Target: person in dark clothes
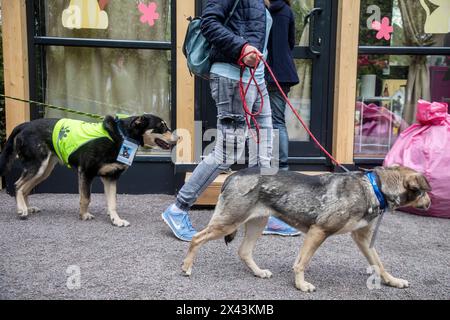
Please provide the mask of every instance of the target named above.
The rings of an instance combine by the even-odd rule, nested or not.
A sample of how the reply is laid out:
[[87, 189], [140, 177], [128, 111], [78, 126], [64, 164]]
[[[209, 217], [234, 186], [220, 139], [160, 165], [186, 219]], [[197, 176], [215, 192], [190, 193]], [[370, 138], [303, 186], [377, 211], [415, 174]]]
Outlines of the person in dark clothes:
[[[286, 95], [289, 93], [291, 87], [299, 83], [299, 80], [292, 55], [292, 51], [295, 45], [295, 22], [294, 15], [290, 6], [290, 0], [271, 0], [269, 8], [273, 21], [268, 43], [268, 63]], [[288, 161], [289, 138], [286, 126], [285, 117], [286, 102], [270, 75], [266, 72], [266, 79], [268, 83], [268, 89], [272, 114], [273, 129], [279, 131], [279, 155], [274, 154], [274, 158], [278, 156], [279, 170], [289, 170]], [[286, 236], [296, 236], [300, 234], [298, 230], [271, 216], [262, 234], [272, 234]]]
[[[291, 0], [271, 0], [269, 10], [273, 20], [273, 24], [268, 44], [268, 62], [286, 95], [289, 93], [291, 87], [299, 83], [299, 79], [294, 62], [292, 54], [295, 44], [295, 23], [294, 14], [291, 8]], [[289, 170], [288, 161], [289, 138], [286, 126], [285, 114], [286, 104], [282, 96], [270, 75], [266, 73], [266, 78], [268, 82], [268, 88], [272, 113], [273, 129], [279, 131], [279, 162], [280, 170]]]

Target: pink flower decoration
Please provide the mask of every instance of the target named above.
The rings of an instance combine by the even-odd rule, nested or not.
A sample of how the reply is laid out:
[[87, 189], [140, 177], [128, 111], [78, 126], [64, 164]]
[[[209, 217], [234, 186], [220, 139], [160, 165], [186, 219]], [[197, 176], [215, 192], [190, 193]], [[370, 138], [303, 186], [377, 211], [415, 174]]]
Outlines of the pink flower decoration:
[[378, 32], [376, 36], [376, 38], [380, 40], [380, 39], [384, 38], [386, 40], [390, 40], [391, 36], [390, 34], [394, 32], [393, 26], [390, 25], [390, 21], [388, 17], [384, 17], [381, 22], [377, 21], [373, 21], [372, 25], [372, 29], [377, 30]]
[[154, 2], [150, 2], [147, 6], [143, 3], [139, 3], [138, 8], [142, 15], [140, 19], [140, 21], [144, 24], [148, 22], [149, 26], [154, 26], [155, 22], [155, 20], [159, 19], [159, 13], [156, 12], [157, 6], [158, 5]]

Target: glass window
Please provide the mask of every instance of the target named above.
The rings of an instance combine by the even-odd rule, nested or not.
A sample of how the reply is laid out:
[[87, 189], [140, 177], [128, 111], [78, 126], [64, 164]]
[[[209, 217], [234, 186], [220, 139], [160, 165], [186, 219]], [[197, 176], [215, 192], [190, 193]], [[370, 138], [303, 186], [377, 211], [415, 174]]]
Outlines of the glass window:
[[[302, 117], [307, 125], [310, 126], [311, 112], [311, 101], [312, 89], [311, 85], [312, 75], [312, 61], [307, 59], [295, 59], [295, 63], [298, 74], [300, 78], [300, 83], [292, 88], [289, 93], [289, 98], [293, 105]], [[291, 3], [291, 7], [294, 13], [296, 33], [296, 46], [305, 47], [309, 45], [309, 28], [303, 23], [306, 16], [314, 7], [314, 0], [293, 0]], [[310, 137], [295, 116], [290, 108], [286, 108], [286, 125], [289, 135], [289, 140], [305, 142], [310, 141]]]
[[303, 46], [307, 46], [309, 41], [309, 28], [305, 28], [304, 19], [308, 14], [314, 7], [314, 0], [293, 0], [291, 6], [294, 13], [296, 29], [296, 45]]
[[[292, 88], [289, 93], [289, 98], [293, 106], [299, 113], [307, 125], [310, 126], [311, 112], [312, 86], [311, 88], [312, 68], [312, 61], [305, 59], [296, 59], [295, 62], [298, 74], [300, 78], [300, 83]], [[309, 135], [295, 116], [290, 108], [286, 107], [286, 126], [288, 130], [290, 141], [299, 141], [306, 142], [311, 140]]]
[[415, 122], [416, 105], [419, 98], [431, 101], [450, 103], [450, 56], [435, 56], [359, 55], [357, 102], [355, 118], [355, 158], [384, 158], [401, 132]]
[[42, 16], [40, 22], [44, 21], [45, 30], [40, 25], [40, 35], [58, 37], [107, 39], [122, 40], [171, 41], [171, 0], [153, 0], [149, 3], [133, 0], [112, 1], [108, 0], [72, 0], [68, 1], [54, 0], [37, 0], [37, 4]]
[[[59, 47], [49, 46], [46, 50], [46, 81], [45, 92], [46, 102], [51, 104], [69, 106], [78, 110], [103, 115], [120, 113], [131, 114], [154, 113], [161, 117], [170, 125], [171, 103], [170, 51], [94, 48]], [[48, 109], [45, 117], [64, 117], [69, 115], [60, 111]], [[87, 119], [70, 114], [71, 118], [78, 118]]]
[[[384, 0], [361, 0], [360, 31], [360, 46], [400, 46], [423, 47], [450, 47], [450, 0], [392, 0], [388, 1]], [[373, 26], [374, 21], [379, 21], [381, 26]]]

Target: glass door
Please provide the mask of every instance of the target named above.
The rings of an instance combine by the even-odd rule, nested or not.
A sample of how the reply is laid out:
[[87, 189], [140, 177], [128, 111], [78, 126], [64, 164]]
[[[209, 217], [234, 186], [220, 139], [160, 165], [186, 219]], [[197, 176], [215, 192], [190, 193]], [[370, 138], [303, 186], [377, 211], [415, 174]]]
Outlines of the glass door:
[[[322, 0], [292, 0], [291, 5], [296, 21], [296, 46], [293, 53], [297, 70], [301, 82], [290, 90], [289, 97], [293, 105], [308, 125], [311, 131], [327, 149], [331, 149], [332, 107], [332, 100], [334, 69], [331, 62], [334, 58], [334, 51], [336, 20], [335, 14], [337, 5], [336, 1]], [[290, 141], [289, 154], [291, 164], [326, 164], [330, 163], [316, 146], [288, 106], [285, 114]], [[202, 120], [203, 130], [216, 127], [216, 110], [214, 102], [210, 96], [208, 82], [198, 79], [196, 85], [196, 120]], [[197, 0], [197, 13], [201, 15], [201, 9], [206, 0]]]
[[[328, 150], [331, 146], [331, 133], [332, 123], [331, 119], [332, 101], [333, 70], [331, 60], [332, 56], [331, 51], [334, 44], [335, 24], [336, 20], [334, 16], [336, 1], [320, 0], [292, 0], [292, 7], [296, 20], [296, 41], [297, 45], [294, 50], [294, 56], [300, 83], [291, 89], [289, 97], [293, 105], [308, 125], [310, 129], [317, 138]], [[291, 164], [309, 162], [304, 158], [313, 158], [314, 163], [326, 163], [322, 153], [316, 146], [291, 110], [287, 107], [286, 120], [290, 141], [289, 155]]]

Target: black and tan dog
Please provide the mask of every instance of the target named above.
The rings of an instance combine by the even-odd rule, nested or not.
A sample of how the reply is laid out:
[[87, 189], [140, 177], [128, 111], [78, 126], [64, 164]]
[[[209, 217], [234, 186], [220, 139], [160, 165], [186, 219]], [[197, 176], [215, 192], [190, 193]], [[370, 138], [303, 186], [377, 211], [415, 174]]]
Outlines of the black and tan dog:
[[40, 210], [28, 205], [28, 196], [33, 188], [46, 179], [51, 173], [58, 161], [77, 169], [79, 180], [80, 206], [80, 219], [89, 220], [94, 217], [88, 211], [90, 200], [92, 180], [99, 175], [103, 183], [107, 199], [108, 213], [114, 226], [128, 226], [129, 222], [120, 218], [116, 209], [116, 183], [120, 176], [129, 166], [116, 161], [124, 139], [134, 140], [138, 145], [153, 148], [169, 149], [178, 141], [164, 121], [158, 117], [148, 114], [140, 116], [135, 116], [122, 119], [116, 119], [111, 116], [106, 116], [103, 122], [94, 124], [67, 119], [40, 119], [21, 124], [15, 128], [6, 143], [0, 158], [0, 176], [5, 173], [13, 159], [19, 159], [24, 169], [20, 178], [16, 183], [16, 193], [17, 211], [20, 218], [25, 219], [30, 214]]
[[[259, 170], [246, 170], [233, 175], [226, 180], [213, 216], [207, 227], [193, 237], [190, 248], [182, 268], [186, 275], [191, 275], [193, 262], [198, 250], [205, 242], [224, 237], [227, 243], [233, 239], [239, 226], [245, 223], [245, 235], [238, 254], [257, 277], [268, 278], [273, 274], [268, 270], [261, 270], [253, 259], [252, 251], [267, 222], [269, 215], [273, 214], [290, 225], [306, 233], [302, 249], [294, 265], [296, 287], [305, 292], [314, 292], [315, 287], [304, 280], [304, 272], [310, 260], [317, 249], [329, 236], [351, 232], [352, 237], [370, 264], [379, 268], [381, 277], [385, 284], [399, 288], [409, 287], [408, 281], [393, 277], [385, 270], [374, 248], [370, 248], [371, 235], [381, 210], [380, 206], [384, 201], [390, 210], [406, 205], [426, 209], [432, 204], [427, 193], [431, 188], [425, 177], [414, 170], [405, 167], [396, 166], [388, 168], [376, 167], [369, 178], [368, 174], [360, 172], [340, 174], [327, 174], [319, 176], [309, 176], [292, 172], [280, 172], [276, 175], [268, 176], [260, 175]], [[381, 191], [377, 197], [375, 189]]]

